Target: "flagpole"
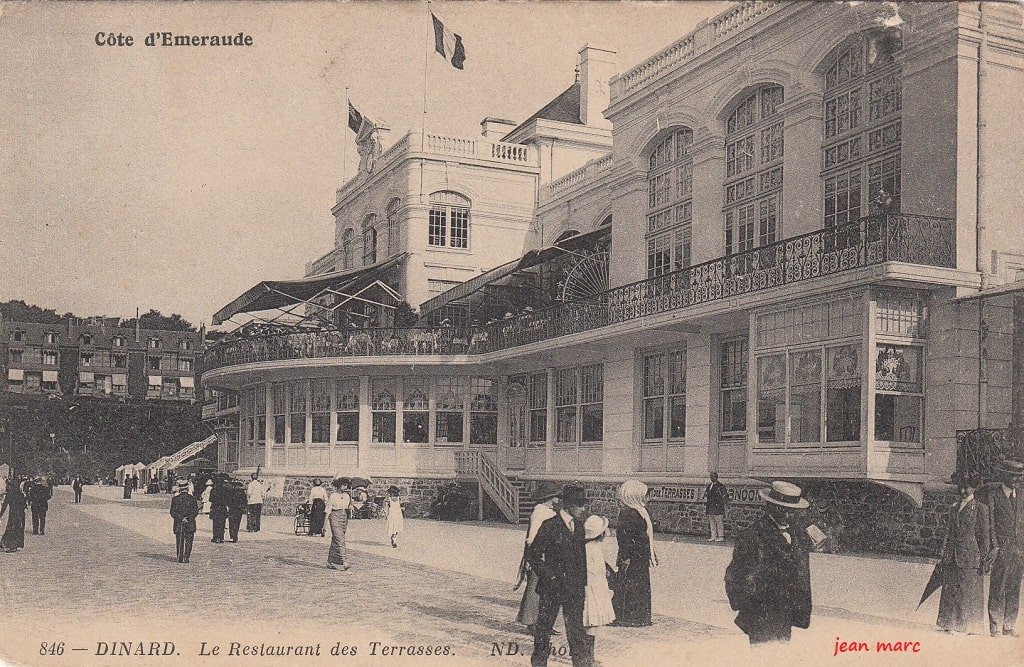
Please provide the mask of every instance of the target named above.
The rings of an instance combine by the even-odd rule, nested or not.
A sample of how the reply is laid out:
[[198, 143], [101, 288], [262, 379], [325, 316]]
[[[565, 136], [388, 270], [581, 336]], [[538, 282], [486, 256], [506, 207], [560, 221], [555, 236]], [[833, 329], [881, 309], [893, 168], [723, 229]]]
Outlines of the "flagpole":
[[343, 155], [342, 188], [346, 182], [347, 176], [347, 133], [350, 113], [349, 109], [350, 107], [349, 86], [345, 86], [345, 104], [344, 108], [345, 120], [345, 128], [342, 135], [346, 138], [343, 141]]
[[[426, 151], [425, 131], [427, 119], [427, 107], [426, 103], [427, 89], [427, 78], [429, 57], [431, 50], [430, 38], [433, 32], [433, 22], [432, 13], [430, 8], [431, 4], [430, 0], [427, 0], [426, 7], [427, 14], [426, 29], [426, 42], [424, 52], [423, 79], [422, 98], [421, 133], [421, 142], [420, 151]], [[420, 198], [422, 202], [423, 194], [423, 168], [421, 161], [420, 176]]]

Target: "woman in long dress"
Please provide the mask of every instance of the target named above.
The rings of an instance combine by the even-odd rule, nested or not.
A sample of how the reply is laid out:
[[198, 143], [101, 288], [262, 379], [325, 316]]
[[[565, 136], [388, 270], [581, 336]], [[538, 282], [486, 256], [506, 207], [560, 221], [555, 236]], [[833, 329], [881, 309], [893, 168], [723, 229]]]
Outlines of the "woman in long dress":
[[209, 515], [211, 510], [211, 503], [210, 499], [213, 487], [213, 480], [211, 479], [206, 481], [206, 484], [201, 496], [200, 514]]
[[613, 602], [616, 618], [614, 625], [625, 626], [648, 626], [652, 624], [651, 601], [650, 567], [657, 564], [657, 557], [654, 548], [653, 525], [645, 505], [647, 486], [638, 480], [626, 480], [619, 489], [619, 499], [623, 507], [619, 513], [616, 532], [618, 547], [617, 564], [619, 573]]
[[947, 632], [979, 634], [985, 634], [985, 616], [983, 574], [989, 559], [992, 546], [990, 531], [989, 509], [974, 498], [974, 493], [981, 480], [975, 475], [969, 475], [958, 481], [960, 500], [951, 507], [948, 532], [943, 548], [940, 562], [943, 574], [937, 625]]
[[392, 486], [388, 488], [387, 509], [387, 519], [386, 528], [393, 548], [397, 548], [396, 537], [404, 531], [404, 517], [400, 493], [400, 489], [396, 486]]
[[348, 512], [352, 503], [349, 491], [352, 482], [347, 478], [335, 478], [332, 484], [335, 490], [330, 496], [326, 505], [326, 510], [331, 530], [331, 543], [328, 555], [327, 567], [336, 570], [348, 570], [349, 566], [346, 561], [347, 556], [345, 542], [345, 537], [348, 521]]
[[599, 515], [590, 515], [584, 524], [586, 542], [585, 546], [587, 566], [587, 579], [583, 615], [583, 625], [592, 635], [592, 628], [610, 624], [616, 619], [612, 601], [612, 593], [608, 585], [608, 569], [615, 569], [608, 563], [603, 544], [608, 533], [608, 519]]
[[8, 521], [5, 532], [0, 540], [0, 548], [7, 552], [14, 552], [24, 547], [25, 512], [26, 504], [26, 498], [20, 486], [12, 480], [8, 480], [7, 492], [0, 507], [0, 517], [9, 509]]
[[309, 507], [308, 536], [323, 536], [325, 533], [326, 506], [328, 499], [328, 495], [326, 491], [323, 487], [320, 479], [315, 479], [311, 488], [307, 503]]

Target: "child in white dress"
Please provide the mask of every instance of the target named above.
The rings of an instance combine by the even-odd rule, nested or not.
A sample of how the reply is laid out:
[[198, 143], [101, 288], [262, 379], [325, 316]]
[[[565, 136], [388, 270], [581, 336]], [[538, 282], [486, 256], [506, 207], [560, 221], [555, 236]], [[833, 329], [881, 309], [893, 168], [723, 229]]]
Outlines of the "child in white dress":
[[392, 486], [388, 488], [387, 509], [387, 531], [393, 548], [397, 548], [396, 538], [404, 529], [404, 518], [401, 501], [400, 490], [397, 486]]
[[615, 572], [615, 566], [610, 560], [603, 547], [603, 542], [608, 533], [608, 519], [599, 515], [591, 515], [584, 523], [586, 544], [585, 544], [587, 563], [587, 581], [583, 614], [583, 624], [589, 634], [593, 634], [593, 628], [608, 624], [616, 619], [612, 602], [612, 593], [609, 587], [606, 569], [610, 568]]

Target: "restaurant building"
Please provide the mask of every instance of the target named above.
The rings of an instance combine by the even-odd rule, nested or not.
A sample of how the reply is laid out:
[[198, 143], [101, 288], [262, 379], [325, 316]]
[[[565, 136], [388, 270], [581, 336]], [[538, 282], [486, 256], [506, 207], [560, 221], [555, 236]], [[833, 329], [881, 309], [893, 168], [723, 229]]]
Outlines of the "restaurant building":
[[[1015, 126], [1011, 93], [1024, 85], [1024, 34], [1019, 7], [992, 3], [815, 3], [743, 2], [705, 23], [633, 68], [612, 77], [606, 100], [599, 95], [615, 59], [606, 51], [584, 48], [575, 84], [500, 141], [439, 139], [415, 130], [386, 150], [363, 146], [361, 174], [338, 192], [336, 248], [312, 265], [305, 280], [260, 284], [216, 316], [302, 305], [304, 318], [283, 328], [251, 326], [206, 352], [203, 382], [240, 395], [237, 467], [286, 477], [284, 507], [315, 477], [349, 469], [407, 487], [414, 506], [454, 479], [478, 491], [479, 503], [517, 520], [538, 480], [582, 481], [599, 512], [613, 513], [614, 489], [629, 476], [653, 486], [651, 510], [660, 530], [693, 534], [704, 530], [702, 488], [716, 470], [733, 492], [726, 529], [744, 525], [759, 509], [758, 489], [777, 477], [800, 482], [821, 512], [845, 527], [844, 543], [853, 548], [924, 554], [939, 549], [953, 472], [968, 458], [958, 448], [958, 432], [1022, 423], [1022, 382], [1024, 246], [1020, 223], [1022, 135]], [[402, 299], [420, 309], [413, 327], [394, 316]]]

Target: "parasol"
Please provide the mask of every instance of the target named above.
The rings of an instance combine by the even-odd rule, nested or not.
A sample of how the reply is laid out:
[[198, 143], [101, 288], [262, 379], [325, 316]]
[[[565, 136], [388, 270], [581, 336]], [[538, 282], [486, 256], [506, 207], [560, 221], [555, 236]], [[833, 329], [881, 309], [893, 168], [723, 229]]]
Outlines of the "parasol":
[[359, 476], [347, 474], [343, 472], [336, 473], [333, 479], [346, 478], [350, 481], [351, 488], [368, 487], [372, 484], [372, 478], [364, 476]]
[[922, 604], [937, 590], [942, 587], [945, 564], [941, 561], [936, 564], [930, 577], [927, 583], [917, 608], [919, 609]]

